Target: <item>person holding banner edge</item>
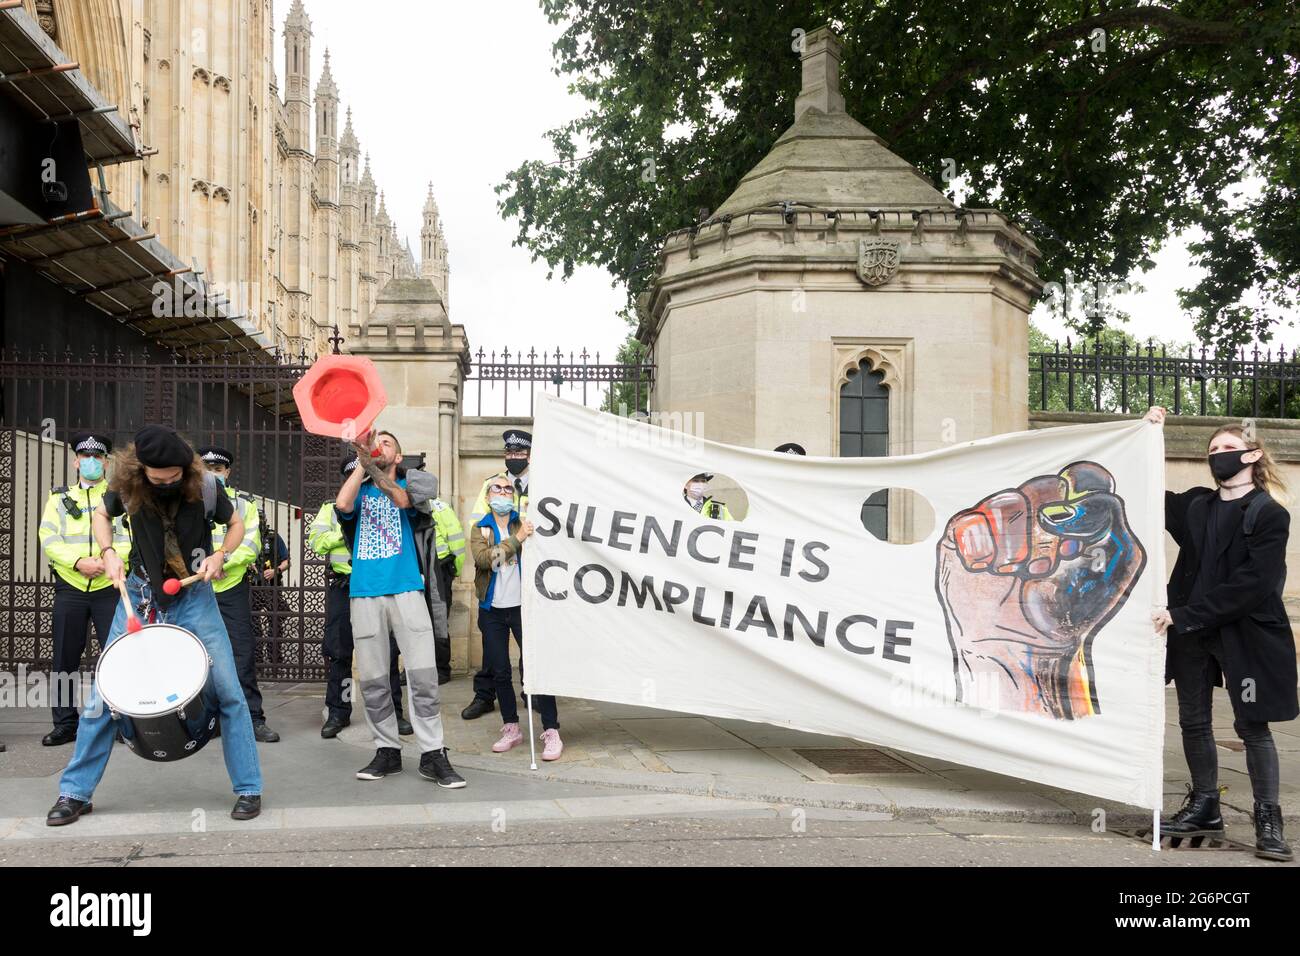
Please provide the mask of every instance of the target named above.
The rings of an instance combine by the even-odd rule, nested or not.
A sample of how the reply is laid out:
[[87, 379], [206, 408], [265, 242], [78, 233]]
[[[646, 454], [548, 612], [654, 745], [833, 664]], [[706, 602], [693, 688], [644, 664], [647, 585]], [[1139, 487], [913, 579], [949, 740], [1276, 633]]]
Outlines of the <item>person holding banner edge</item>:
[[[1219, 427], [1209, 439], [1207, 463], [1218, 489], [1196, 487], [1180, 493], [1165, 492], [1166, 527], [1180, 549], [1168, 586], [1168, 608], [1152, 613], [1157, 633], [1168, 633], [1166, 679], [1175, 681], [1184, 749], [1192, 780], [1182, 808], [1159, 825], [1163, 836], [1223, 836], [1223, 832], [1211, 711], [1213, 686], [1226, 686], [1234, 714], [1234, 729], [1245, 746], [1247, 766], [1253, 792], [1257, 858], [1289, 862], [1294, 856], [1284, 837], [1279, 792], [1279, 760], [1268, 722], [1292, 720], [1299, 714], [1295, 641], [1282, 599], [1290, 516], [1284, 504], [1287, 496], [1267, 447], [1239, 424]], [[1143, 420], [1163, 426], [1166, 410], [1152, 406]]]
[[[491, 748], [497, 753], [504, 753], [523, 741], [512, 683], [509, 641], [511, 632], [522, 649], [522, 568], [521, 555], [524, 542], [533, 531], [533, 524], [515, 509], [514, 489], [506, 478], [492, 481], [488, 489], [489, 513], [476, 523], [471, 539], [471, 548], [476, 568], [475, 587], [479, 603], [478, 625], [483, 636], [484, 662], [493, 679], [497, 698], [500, 702], [503, 725], [500, 738]], [[543, 721], [543, 761], [558, 760], [563, 751], [555, 697], [548, 695], [530, 695]]]
[[[490, 476], [484, 480], [470, 515], [470, 523], [475, 526], [491, 513], [489, 505], [489, 487], [499, 481], [514, 486], [515, 506], [522, 515], [527, 513], [529, 490], [529, 468], [532, 444], [532, 433], [511, 427], [502, 433], [505, 470]], [[492, 711], [495, 705], [496, 689], [491, 671], [486, 662], [486, 650], [484, 650], [483, 663], [473, 677], [474, 697], [461, 713], [462, 720], [472, 720]], [[522, 665], [520, 671], [522, 680]]]

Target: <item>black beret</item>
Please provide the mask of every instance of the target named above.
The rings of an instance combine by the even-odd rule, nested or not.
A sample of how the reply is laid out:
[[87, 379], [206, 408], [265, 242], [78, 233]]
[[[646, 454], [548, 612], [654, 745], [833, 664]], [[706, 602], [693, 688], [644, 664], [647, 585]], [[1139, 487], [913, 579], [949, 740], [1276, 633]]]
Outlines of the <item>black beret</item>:
[[518, 451], [531, 449], [532, 445], [532, 437], [531, 433], [517, 429], [509, 429], [503, 433], [503, 438], [504, 446], [506, 451]]
[[230, 467], [233, 463], [233, 454], [226, 449], [216, 446], [205, 446], [197, 449], [198, 455], [205, 463], [212, 464], [220, 464]]
[[157, 468], [184, 467], [192, 462], [194, 455], [192, 448], [172, 429], [162, 425], [149, 425], [138, 431], [134, 437], [136, 456], [143, 466]]
[[355, 455], [349, 455], [342, 460], [340, 467], [340, 473], [345, 476], [357, 466], [358, 460]]
[[106, 434], [82, 431], [72, 435], [69, 442], [74, 453], [95, 452], [106, 454], [112, 451], [112, 441]]
[[800, 455], [807, 455], [803, 446], [793, 442], [787, 442], [775, 448], [775, 451], [781, 453], [788, 453]]

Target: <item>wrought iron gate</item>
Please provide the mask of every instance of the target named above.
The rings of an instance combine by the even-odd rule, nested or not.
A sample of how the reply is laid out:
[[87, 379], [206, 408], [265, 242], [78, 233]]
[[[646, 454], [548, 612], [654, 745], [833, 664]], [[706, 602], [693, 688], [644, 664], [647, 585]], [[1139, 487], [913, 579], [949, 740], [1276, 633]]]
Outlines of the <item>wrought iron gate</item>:
[[[232, 485], [251, 494], [270, 525], [288, 544], [291, 565], [284, 581], [251, 587], [254, 622], [259, 638], [257, 671], [263, 680], [324, 681], [325, 665], [321, 652], [325, 613], [325, 563], [307, 548], [306, 529], [323, 501], [332, 499], [339, 485], [340, 443], [303, 431], [290, 392], [308, 365], [259, 362], [163, 363], [118, 352], [112, 355], [56, 358], [0, 352], [0, 669], [48, 669], [52, 654], [53, 578], [36, 536], [41, 512], [51, 488], [75, 480], [65, 441], [81, 428], [103, 431], [121, 448], [144, 423], [170, 423], [196, 445], [215, 444], [235, 453]], [[91, 666], [100, 649], [96, 639], [89, 645], [85, 666]]]

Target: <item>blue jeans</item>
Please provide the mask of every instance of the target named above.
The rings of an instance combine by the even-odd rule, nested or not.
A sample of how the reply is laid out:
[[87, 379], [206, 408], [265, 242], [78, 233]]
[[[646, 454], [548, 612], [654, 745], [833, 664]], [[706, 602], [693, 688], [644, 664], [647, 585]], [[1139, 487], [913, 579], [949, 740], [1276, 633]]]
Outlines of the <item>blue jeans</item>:
[[[249, 710], [236, 670], [231, 645], [210, 583], [197, 582], [184, 589], [176, 602], [165, 611], [159, 610], [158, 621], [180, 626], [194, 633], [204, 645], [211, 659], [211, 677], [220, 708], [223, 754], [234, 792], [239, 795], [259, 795], [262, 791], [262, 778]], [[92, 690], [80, 719], [74, 753], [60, 780], [60, 795], [83, 801], [89, 801], [102, 776], [112, 752], [116, 729], [107, 707], [103, 706], [96, 686]], [[126, 610], [119, 601], [106, 646], [126, 632]], [[148, 586], [133, 574], [126, 580], [133, 605], [138, 605]]]

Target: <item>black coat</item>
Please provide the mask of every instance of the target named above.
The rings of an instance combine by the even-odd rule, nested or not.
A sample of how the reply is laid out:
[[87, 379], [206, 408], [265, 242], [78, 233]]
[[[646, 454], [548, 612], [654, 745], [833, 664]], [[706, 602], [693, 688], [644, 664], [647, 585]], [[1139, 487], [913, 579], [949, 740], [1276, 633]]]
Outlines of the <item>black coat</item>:
[[[1296, 647], [1291, 627], [1281, 596], [1290, 519], [1287, 509], [1270, 499], [1257, 514], [1252, 535], [1245, 535], [1242, 525], [1245, 509], [1258, 492], [1243, 497], [1216, 555], [1205, 558], [1216, 562], [1211, 585], [1196, 601], [1190, 601], [1202, 559], [1211, 499], [1218, 491], [1200, 487], [1180, 493], [1166, 492], [1166, 528], [1179, 546], [1178, 557], [1168, 587], [1168, 606], [1174, 625], [1168, 630], [1166, 680], [1172, 679], [1178, 663], [1176, 659], [1198, 635], [1220, 631], [1223, 648], [1223, 669], [1211, 671], [1215, 684], [1222, 686], [1225, 671], [1237, 716], [1250, 721], [1282, 721], [1294, 719], [1298, 715]], [[1243, 701], [1241, 681], [1251, 678], [1255, 684], [1254, 701]]]

